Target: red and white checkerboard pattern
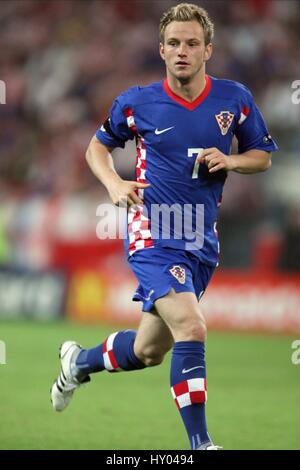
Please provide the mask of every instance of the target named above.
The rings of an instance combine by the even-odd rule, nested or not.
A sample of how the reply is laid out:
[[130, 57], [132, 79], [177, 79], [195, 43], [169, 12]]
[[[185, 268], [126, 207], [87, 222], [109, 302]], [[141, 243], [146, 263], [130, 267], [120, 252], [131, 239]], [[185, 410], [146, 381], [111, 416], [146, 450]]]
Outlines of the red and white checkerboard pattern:
[[[131, 255], [136, 251], [140, 249], [152, 247], [154, 244], [151, 237], [150, 224], [150, 219], [143, 212], [143, 206], [132, 206], [128, 212], [128, 225], [129, 247], [129, 254]], [[137, 150], [136, 173], [136, 180], [142, 183], [146, 182], [145, 176], [146, 170], [146, 149], [143, 136], [142, 138], [138, 133], [137, 128], [135, 123], [132, 109], [128, 108], [125, 112], [128, 126], [133, 132], [137, 134]], [[142, 200], [144, 196], [144, 189], [138, 189], [137, 194]]]
[[111, 372], [121, 371], [122, 370], [119, 366], [114, 353], [113, 350], [113, 345], [115, 338], [118, 333], [117, 331], [109, 336], [108, 337], [103, 344], [102, 349], [103, 356], [105, 369]]
[[135, 123], [133, 115], [133, 111], [132, 108], [127, 108], [124, 112], [125, 116], [127, 120], [127, 124], [130, 129], [135, 133], [137, 133], [137, 129]]
[[142, 207], [134, 207], [132, 206], [128, 213], [128, 225], [129, 247], [129, 254], [132, 255], [136, 251], [140, 249], [152, 247], [153, 245], [153, 241], [151, 237], [151, 233], [149, 228], [150, 224], [150, 220], [143, 213]]
[[250, 112], [250, 109], [246, 106], [245, 105], [242, 109], [242, 111], [240, 115], [240, 120], [239, 118], [238, 124], [241, 125], [247, 118]]
[[234, 114], [229, 112], [230, 111], [222, 111], [222, 112], [216, 115], [215, 116], [219, 125], [222, 135], [226, 135], [229, 129], [234, 118]]
[[171, 388], [172, 395], [178, 408], [178, 409], [197, 403], [204, 403], [207, 401], [206, 382], [206, 378], [193, 378], [179, 383], [175, 385]]

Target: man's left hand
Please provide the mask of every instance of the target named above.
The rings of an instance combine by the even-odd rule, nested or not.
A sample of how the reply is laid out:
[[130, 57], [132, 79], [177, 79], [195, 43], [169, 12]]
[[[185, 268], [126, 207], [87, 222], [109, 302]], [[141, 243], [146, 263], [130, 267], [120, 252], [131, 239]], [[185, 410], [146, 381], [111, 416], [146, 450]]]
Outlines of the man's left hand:
[[216, 148], [208, 148], [203, 150], [203, 152], [197, 158], [198, 163], [205, 163], [208, 168], [210, 173], [212, 173], [220, 170], [224, 170], [228, 171], [234, 169], [230, 158], [224, 154]]

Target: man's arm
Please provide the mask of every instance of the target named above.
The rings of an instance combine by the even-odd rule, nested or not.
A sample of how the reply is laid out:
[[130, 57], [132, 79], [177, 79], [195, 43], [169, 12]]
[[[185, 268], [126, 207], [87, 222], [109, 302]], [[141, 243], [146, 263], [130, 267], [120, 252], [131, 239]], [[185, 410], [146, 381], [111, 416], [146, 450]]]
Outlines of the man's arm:
[[233, 171], [244, 174], [250, 174], [265, 171], [271, 167], [271, 154], [272, 153], [260, 150], [250, 150], [241, 154], [227, 156], [216, 148], [209, 148], [204, 150], [197, 158], [198, 162], [201, 163], [205, 162], [209, 169], [209, 172], [212, 173], [221, 170]]
[[98, 140], [96, 136], [93, 136], [86, 152], [86, 159], [93, 173], [102, 183], [107, 189], [113, 203], [117, 205], [123, 200], [127, 198], [128, 205], [140, 204], [144, 203], [136, 194], [135, 190], [147, 188], [151, 185], [145, 183], [141, 183], [134, 181], [128, 181], [122, 180], [115, 170], [113, 160], [111, 154], [114, 148], [107, 147]]

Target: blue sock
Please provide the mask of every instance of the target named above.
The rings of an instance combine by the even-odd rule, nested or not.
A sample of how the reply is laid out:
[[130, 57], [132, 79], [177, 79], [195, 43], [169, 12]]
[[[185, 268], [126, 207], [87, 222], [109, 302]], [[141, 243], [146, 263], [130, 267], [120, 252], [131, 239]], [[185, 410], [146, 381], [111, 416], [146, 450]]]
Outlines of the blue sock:
[[127, 330], [111, 334], [102, 344], [94, 348], [81, 351], [76, 360], [74, 373], [79, 379], [91, 373], [98, 372], [105, 369], [110, 372], [114, 372], [123, 370], [126, 371], [140, 369], [146, 367], [136, 356], [134, 352], [134, 343], [136, 335], [136, 331], [132, 330]]
[[206, 387], [205, 345], [201, 342], [191, 341], [183, 341], [181, 342], [176, 342], [173, 348], [170, 379], [172, 395], [178, 408], [185, 426], [190, 442], [191, 448], [195, 450], [203, 444], [211, 441], [210, 437], [207, 430], [205, 415]]

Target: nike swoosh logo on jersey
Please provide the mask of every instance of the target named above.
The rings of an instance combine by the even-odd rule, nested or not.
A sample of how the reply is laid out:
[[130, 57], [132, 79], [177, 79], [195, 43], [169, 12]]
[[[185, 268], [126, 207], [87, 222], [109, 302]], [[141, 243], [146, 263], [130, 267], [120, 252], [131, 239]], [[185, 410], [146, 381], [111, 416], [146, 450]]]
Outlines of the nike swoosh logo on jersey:
[[185, 369], [185, 367], [182, 371], [183, 374], [187, 373], [199, 368], [204, 368], [204, 366], [196, 366], [194, 367], [189, 369]]
[[168, 128], [160, 130], [159, 131], [156, 127], [155, 131], [155, 134], [158, 135], [159, 135], [170, 130], [174, 128], [176, 126], [173, 126]]

